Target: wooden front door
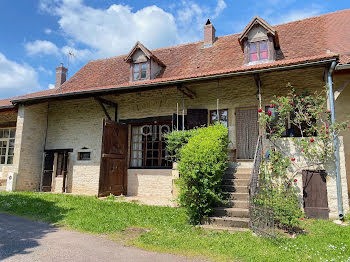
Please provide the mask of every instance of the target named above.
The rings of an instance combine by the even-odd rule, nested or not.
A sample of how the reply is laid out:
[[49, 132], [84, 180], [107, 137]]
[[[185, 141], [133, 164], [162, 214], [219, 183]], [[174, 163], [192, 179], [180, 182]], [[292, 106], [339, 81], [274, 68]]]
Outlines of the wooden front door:
[[258, 129], [258, 113], [257, 108], [240, 108], [236, 110], [236, 133], [237, 155], [237, 159], [254, 159], [255, 150], [259, 132]]
[[52, 190], [52, 180], [54, 164], [54, 153], [50, 152], [48, 153], [44, 153], [44, 165], [41, 190], [43, 192], [51, 192]]
[[329, 217], [328, 201], [327, 192], [326, 179], [327, 173], [324, 171], [312, 171], [304, 170], [302, 173], [303, 191], [304, 209], [306, 217], [315, 218], [328, 219]]
[[103, 125], [102, 150], [101, 165], [99, 187], [99, 196], [106, 196], [110, 194], [117, 195], [126, 194], [127, 178], [127, 154], [128, 134], [128, 130], [127, 125], [118, 123], [113, 121], [104, 120]]

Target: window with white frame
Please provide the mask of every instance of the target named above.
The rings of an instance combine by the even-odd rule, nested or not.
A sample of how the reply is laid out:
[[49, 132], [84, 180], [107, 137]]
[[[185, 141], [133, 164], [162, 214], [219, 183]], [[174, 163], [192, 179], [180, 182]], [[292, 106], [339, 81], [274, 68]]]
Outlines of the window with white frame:
[[4, 129], [0, 129], [0, 165], [12, 165], [13, 163], [14, 152], [15, 138], [15, 128], [2, 128]]
[[171, 131], [171, 123], [158, 123], [156, 124], [152, 124], [136, 125], [132, 126], [132, 132], [131, 155], [131, 161], [130, 166], [133, 168], [152, 168], [171, 167], [171, 162], [166, 149], [166, 144], [165, 139], [163, 135]]

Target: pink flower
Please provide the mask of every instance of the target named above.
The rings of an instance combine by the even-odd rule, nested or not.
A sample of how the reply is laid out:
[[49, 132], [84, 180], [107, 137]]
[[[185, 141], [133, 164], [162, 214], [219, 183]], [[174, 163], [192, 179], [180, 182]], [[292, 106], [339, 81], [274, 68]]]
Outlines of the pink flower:
[[294, 182], [297, 182], [297, 179], [295, 177]]
[[305, 151], [303, 148], [302, 152], [304, 153]]
[[295, 160], [295, 158], [291, 158], [291, 161], [294, 162]]
[[312, 137], [310, 140], [311, 144], [312, 143], [315, 141]]
[[270, 108], [274, 108], [275, 106], [275, 104], [270, 104]]
[[287, 187], [291, 186], [291, 184], [289, 181], [287, 185], [289, 186]]
[[326, 135], [327, 134], [330, 132], [326, 131]]
[[273, 113], [269, 110], [267, 113], [268, 116], [271, 116], [272, 114]]
[[294, 102], [292, 101], [289, 103], [292, 105], [294, 105]]
[[259, 107], [258, 112], [261, 113], [262, 111], [261, 107], [260, 109]]
[[331, 110], [328, 110], [328, 113], [331, 113]]
[[303, 222], [304, 218], [303, 217], [300, 218]]

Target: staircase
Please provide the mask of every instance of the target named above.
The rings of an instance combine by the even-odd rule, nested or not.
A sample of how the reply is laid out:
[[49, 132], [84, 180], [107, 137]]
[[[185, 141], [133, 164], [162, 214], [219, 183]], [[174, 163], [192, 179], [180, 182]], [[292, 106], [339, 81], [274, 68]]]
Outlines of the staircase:
[[2, 191], [6, 191], [6, 187], [7, 179], [0, 178], [0, 193]]
[[249, 183], [253, 165], [253, 161], [245, 161], [243, 162], [231, 163], [225, 173], [224, 178], [222, 183], [222, 187], [228, 201], [226, 205], [214, 208], [213, 216], [207, 218], [205, 222], [201, 227], [207, 229], [222, 231], [226, 230], [231, 232], [240, 231], [247, 231], [249, 226], [249, 202], [248, 185]]

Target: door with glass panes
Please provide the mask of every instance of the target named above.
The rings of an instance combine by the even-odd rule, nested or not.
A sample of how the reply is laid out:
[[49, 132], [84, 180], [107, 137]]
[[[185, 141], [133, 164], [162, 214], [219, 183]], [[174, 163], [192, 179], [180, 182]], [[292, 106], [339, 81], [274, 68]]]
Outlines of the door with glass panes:
[[14, 152], [15, 138], [15, 128], [0, 128], [0, 165], [12, 165], [13, 163]]

